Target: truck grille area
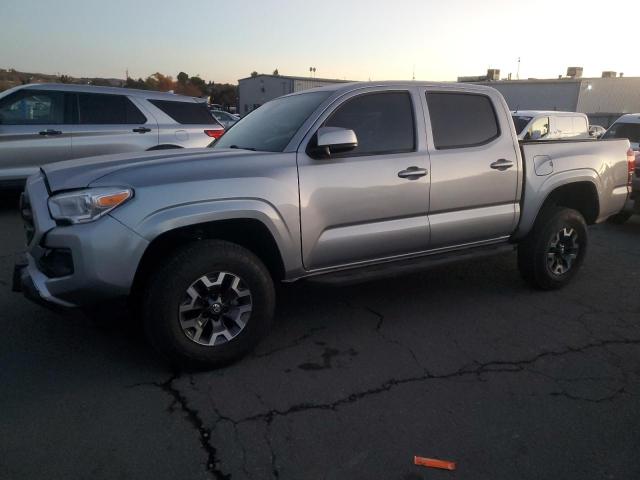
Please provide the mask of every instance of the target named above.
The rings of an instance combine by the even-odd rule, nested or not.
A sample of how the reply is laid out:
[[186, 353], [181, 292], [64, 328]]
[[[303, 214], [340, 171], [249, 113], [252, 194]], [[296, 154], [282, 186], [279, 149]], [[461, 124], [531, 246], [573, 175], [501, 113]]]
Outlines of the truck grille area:
[[35, 228], [33, 219], [33, 215], [32, 211], [31, 206], [27, 192], [26, 191], [21, 194], [20, 198], [19, 207], [20, 213], [23, 220], [24, 232], [25, 230], [27, 244], [30, 244], [34, 236], [35, 232]]

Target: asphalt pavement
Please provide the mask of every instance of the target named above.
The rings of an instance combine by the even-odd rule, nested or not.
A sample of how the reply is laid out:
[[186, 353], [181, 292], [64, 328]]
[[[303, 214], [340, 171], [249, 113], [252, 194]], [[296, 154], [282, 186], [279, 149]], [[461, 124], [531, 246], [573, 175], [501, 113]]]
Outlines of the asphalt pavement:
[[[59, 316], [10, 291], [13, 256], [25, 242], [13, 195], [2, 198], [0, 208], [0, 479], [404, 479], [640, 479], [640, 216], [621, 226], [604, 224], [591, 228], [591, 247], [581, 273], [569, 287], [553, 293], [530, 290], [519, 277], [513, 253], [348, 287], [301, 283], [279, 288], [276, 327], [251, 355], [230, 367], [210, 372], [174, 372], [161, 362], [125, 316], [106, 326], [76, 313]], [[456, 471], [441, 471], [413, 465], [413, 455], [456, 461]]]

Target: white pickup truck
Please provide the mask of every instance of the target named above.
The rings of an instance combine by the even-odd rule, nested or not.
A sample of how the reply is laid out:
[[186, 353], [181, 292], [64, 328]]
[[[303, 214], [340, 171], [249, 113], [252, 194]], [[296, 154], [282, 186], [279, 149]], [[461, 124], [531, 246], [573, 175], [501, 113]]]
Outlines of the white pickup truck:
[[517, 248], [520, 271], [527, 281], [540, 289], [560, 288], [572, 278], [585, 258], [588, 240], [586, 225], [601, 222], [622, 209], [629, 195], [633, 160], [628, 139], [519, 142], [508, 107], [501, 95], [492, 88], [459, 84], [396, 82], [340, 84], [289, 95], [267, 103], [238, 122], [209, 149], [162, 151], [74, 160], [48, 165], [28, 180], [21, 207], [29, 242], [25, 260], [17, 263], [14, 285], [36, 301], [63, 307], [110, 303], [122, 296], [141, 312], [150, 341], [172, 361], [182, 364], [217, 366], [239, 357], [254, 346], [273, 321], [276, 282], [349, 271], [427, 265]]

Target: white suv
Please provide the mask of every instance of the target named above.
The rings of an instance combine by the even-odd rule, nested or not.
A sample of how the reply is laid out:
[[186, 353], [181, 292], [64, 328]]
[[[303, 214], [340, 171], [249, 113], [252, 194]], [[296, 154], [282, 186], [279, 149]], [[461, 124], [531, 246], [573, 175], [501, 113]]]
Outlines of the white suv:
[[178, 148], [206, 147], [224, 133], [224, 127], [212, 117], [203, 101], [196, 98], [160, 92], [67, 84], [32, 84], [14, 88], [0, 93], [0, 185], [22, 184], [29, 175], [38, 171], [40, 165], [63, 160], [107, 154]]

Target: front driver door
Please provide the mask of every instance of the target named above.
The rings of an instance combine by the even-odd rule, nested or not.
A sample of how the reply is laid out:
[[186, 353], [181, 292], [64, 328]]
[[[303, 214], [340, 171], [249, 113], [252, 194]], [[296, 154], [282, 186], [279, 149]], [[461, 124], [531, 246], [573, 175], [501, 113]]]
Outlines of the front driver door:
[[65, 113], [65, 94], [61, 92], [24, 88], [0, 100], [0, 179], [4, 180], [23, 179], [39, 170], [39, 165], [71, 158], [71, 126]]
[[[424, 132], [423, 116], [413, 90], [377, 89], [356, 91], [341, 99], [320, 118], [302, 145], [298, 154], [302, 245], [303, 261], [306, 269], [314, 270], [412, 253], [427, 250], [429, 241], [429, 228], [427, 216], [429, 205], [429, 158], [420, 131]], [[315, 132], [322, 126], [342, 127], [354, 130], [358, 139], [358, 147], [352, 151], [325, 158], [312, 158], [306, 148], [309, 143], [313, 144]]]

